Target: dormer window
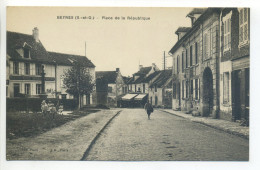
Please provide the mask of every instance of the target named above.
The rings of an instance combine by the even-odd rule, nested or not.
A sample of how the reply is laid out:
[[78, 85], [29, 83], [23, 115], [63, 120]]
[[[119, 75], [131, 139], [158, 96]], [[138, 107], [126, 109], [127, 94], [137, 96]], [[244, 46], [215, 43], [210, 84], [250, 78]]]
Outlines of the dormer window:
[[30, 58], [30, 50], [26, 48], [24, 48], [24, 58]]

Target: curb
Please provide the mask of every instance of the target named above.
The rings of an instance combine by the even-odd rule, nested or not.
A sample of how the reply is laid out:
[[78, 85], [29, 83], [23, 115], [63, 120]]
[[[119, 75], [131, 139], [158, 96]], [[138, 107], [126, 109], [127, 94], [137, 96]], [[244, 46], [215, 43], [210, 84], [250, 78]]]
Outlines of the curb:
[[89, 154], [89, 153], [91, 150], [93, 146], [100, 136], [105, 129], [114, 118], [119, 115], [122, 110], [121, 110], [117, 112], [114, 116], [109, 119], [109, 120], [98, 133], [91, 142], [90, 144], [84, 153], [81, 159], [80, 160], [82, 161], [86, 159]]
[[227, 129], [212, 125], [208, 124], [204, 122], [193, 120], [190, 119], [179, 115], [177, 115], [173, 113], [163, 110], [158, 110], [162, 112], [163, 112], [179, 117], [190, 120], [191, 121], [197, 123], [202, 124], [209, 127], [222, 131], [223, 131], [230, 134], [234, 135], [239, 136], [245, 139], [249, 139], [249, 135], [246, 135], [242, 133], [234, 131]]

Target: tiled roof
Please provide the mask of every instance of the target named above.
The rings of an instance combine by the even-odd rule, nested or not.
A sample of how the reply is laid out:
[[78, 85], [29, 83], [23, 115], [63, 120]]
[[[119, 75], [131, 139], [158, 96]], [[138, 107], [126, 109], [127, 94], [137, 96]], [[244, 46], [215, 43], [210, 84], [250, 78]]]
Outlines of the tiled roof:
[[[11, 61], [12, 59], [19, 60], [27, 60], [38, 61], [44, 63], [53, 63], [52, 59], [40, 41], [38, 42], [36, 42], [32, 35], [25, 34], [14, 32], [7, 31], [7, 54], [11, 57]], [[32, 59], [25, 59], [19, 54], [17, 50], [22, 48], [25, 46], [26, 46], [30, 48], [30, 58]]]
[[150, 87], [154, 87], [155, 85], [160, 88], [161, 87], [170, 79], [171, 79], [172, 74], [172, 70], [164, 70], [159, 72], [161, 72], [161, 74], [153, 81], [154, 82], [150, 84]]
[[55, 62], [59, 65], [63, 65], [72, 66], [75, 61], [79, 63], [83, 66], [88, 67], [95, 67], [95, 66], [87, 57], [78, 55], [66, 54], [54, 52], [49, 52], [50, 55]]
[[116, 71], [96, 71], [96, 79], [99, 78], [101, 78], [107, 81], [109, 83], [107, 84], [112, 84], [116, 83], [117, 73]]
[[155, 71], [155, 72], [151, 74], [145, 78], [144, 77], [143, 83], [148, 83], [159, 74], [162, 72], [160, 71]]

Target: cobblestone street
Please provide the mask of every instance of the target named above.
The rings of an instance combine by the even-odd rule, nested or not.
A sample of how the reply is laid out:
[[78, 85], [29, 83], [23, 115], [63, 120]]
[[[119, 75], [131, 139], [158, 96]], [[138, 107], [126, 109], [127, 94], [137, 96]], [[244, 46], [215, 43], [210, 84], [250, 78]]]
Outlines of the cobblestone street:
[[195, 123], [189, 120], [156, 110], [151, 116], [151, 120], [148, 120], [146, 113], [143, 109], [124, 109], [106, 128], [93, 146], [93, 147], [87, 155], [86, 160], [114, 160], [137, 161], [178, 160], [181, 161], [195, 161], [199, 160], [206, 161], [248, 161], [249, 157], [249, 141], [245, 139], [201, 124]]

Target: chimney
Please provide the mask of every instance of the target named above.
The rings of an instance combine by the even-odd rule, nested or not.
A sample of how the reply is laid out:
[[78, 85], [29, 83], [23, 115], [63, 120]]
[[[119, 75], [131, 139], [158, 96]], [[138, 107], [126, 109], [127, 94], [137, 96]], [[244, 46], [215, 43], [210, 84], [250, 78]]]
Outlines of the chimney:
[[142, 67], [143, 69], [143, 65], [139, 65], [139, 71], [140, 71]]
[[154, 63], [152, 63], [152, 68], [156, 69], [154, 68], [156, 68], [156, 64]]
[[120, 69], [118, 68], [116, 68], [116, 72], [119, 72]]
[[33, 38], [34, 38], [36, 42], [39, 42], [39, 31], [37, 27], [35, 27], [32, 31]]

